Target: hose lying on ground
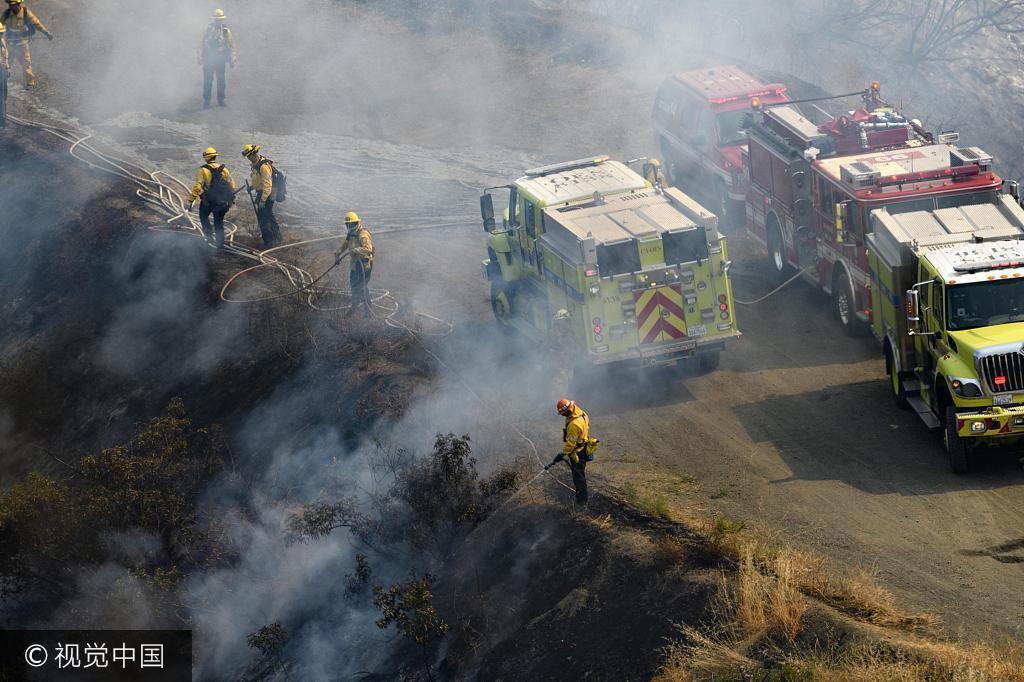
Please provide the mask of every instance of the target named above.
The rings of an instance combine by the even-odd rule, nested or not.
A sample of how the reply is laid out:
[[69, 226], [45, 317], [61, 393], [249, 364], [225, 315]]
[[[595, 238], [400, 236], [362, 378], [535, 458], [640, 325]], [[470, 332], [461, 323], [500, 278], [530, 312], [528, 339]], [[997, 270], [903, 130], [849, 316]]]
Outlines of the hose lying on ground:
[[[136, 164], [103, 153], [86, 142], [93, 136], [9, 115], [8, 120], [25, 127], [36, 128], [70, 143], [69, 152], [71, 156], [95, 170], [116, 176], [136, 185], [136, 195], [158, 212], [167, 216], [165, 225], [150, 228], [203, 235], [199, 222], [189, 211], [184, 197], [190, 194], [190, 187], [178, 178], [162, 171], [149, 171]], [[224, 251], [258, 262], [238, 272], [227, 281], [220, 293], [222, 301], [234, 303], [252, 303], [306, 293], [306, 304], [313, 309], [323, 311], [338, 310], [319, 307], [314, 286], [337, 266], [336, 262], [315, 278], [307, 271], [293, 264], [281, 260], [268, 254], [316, 242], [342, 239], [341, 234], [288, 243], [261, 251], [233, 241], [238, 228], [229, 220], [226, 224]], [[371, 304], [388, 312], [382, 319], [386, 325], [404, 330], [442, 367], [448, 370], [480, 405], [486, 407], [486, 403], [462, 376], [424, 343], [422, 335], [446, 336], [453, 331], [453, 324], [424, 313], [414, 314], [446, 326], [444, 332], [425, 332], [413, 329], [397, 318], [399, 303], [389, 291], [370, 288]], [[233, 300], [226, 297], [227, 288], [241, 275], [265, 267], [274, 267], [285, 276], [293, 290], [277, 296], [248, 300]], [[517, 425], [508, 422], [514, 432], [529, 445], [539, 465], [543, 466], [536, 445]], [[548, 471], [555, 482], [570, 491], [575, 491]], [[189, 225], [183, 229], [174, 226], [183, 218]], [[334, 292], [352, 294], [349, 289], [331, 288]], [[394, 306], [382, 305], [383, 300], [390, 300]]]

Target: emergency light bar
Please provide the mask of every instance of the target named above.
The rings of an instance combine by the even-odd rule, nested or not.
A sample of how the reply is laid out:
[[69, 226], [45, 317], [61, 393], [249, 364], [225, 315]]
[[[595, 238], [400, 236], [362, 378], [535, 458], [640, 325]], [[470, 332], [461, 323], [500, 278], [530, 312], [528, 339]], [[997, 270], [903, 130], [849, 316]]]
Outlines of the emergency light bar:
[[880, 187], [916, 182], [949, 178], [955, 181], [971, 176], [980, 174], [981, 170], [978, 165], [971, 165], [944, 169], [939, 171], [923, 171], [890, 176], [883, 176], [876, 179], [875, 184]]
[[953, 269], [958, 272], [973, 273], [989, 270], [1015, 268], [1024, 266], [1024, 261], [1005, 261], [994, 263], [974, 263], [966, 265], [956, 266]]
[[599, 156], [549, 165], [527, 170], [524, 174], [529, 177], [538, 177], [558, 172], [562, 172], [579, 168], [601, 164], [609, 160], [609, 156]]
[[787, 89], [784, 85], [777, 88], [766, 90], [754, 93], [734, 96], [729, 97], [709, 99], [708, 102], [712, 104], [720, 104], [739, 100], [743, 99], [754, 98], [772, 95], [781, 95], [785, 93]]

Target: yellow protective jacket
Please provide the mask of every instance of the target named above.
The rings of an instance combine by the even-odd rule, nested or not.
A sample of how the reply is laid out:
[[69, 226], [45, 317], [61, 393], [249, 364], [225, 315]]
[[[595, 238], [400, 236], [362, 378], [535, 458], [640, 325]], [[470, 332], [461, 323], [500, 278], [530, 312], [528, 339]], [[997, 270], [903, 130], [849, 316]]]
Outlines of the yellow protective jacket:
[[[210, 186], [212, 182], [212, 174], [205, 163], [197, 172], [196, 177], [196, 181], [189, 200], [193, 202], [203, 194]], [[223, 164], [215, 163], [207, 164], [215, 168], [223, 168], [222, 176], [228, 184], [233, 192], [237, 189], [236, 185], [227, 168]]]
[[200, 47], [200, 57], [202, 61], [213, 60], [221, 60], [233, 64], [237, 63], [237, 49], [231, 30], [225, 25], [218, 26], [215, 21], [206, 28]]
[[250, 184], [254, 192], [257, 192], [258, 200], [261, 203], [265, 203], [270, 200], [276, 200], [276, 189], [273, 185], [273, 179], [272, 162], [264, 157], [259, 156], [258, 160], [252, 166], [250, 176]]
[[8, 7], [0, 17], [0, 21], [5, 27], [8, 40], [12, 42], [27, 41], [36, 30], [48, 36], [50, 32], [30, 10], [22, 5], [18, 10]]
[[586, 446], [589, 435], [589, 419], [586, 413], [580, 408], [574, 405], [571, 411], [565, 418], [565, 426], [563, 432], [563, 454], [572, 462], [577, 464], [580, 460], [580, 455]]
[[356, 229], [348, 233], [346, 238], [337, 254], [339, 255], [348, 250], [352, 252], [351, 262], [350, 266], [351, 270], [357, 270], [361, 267], [368, 269], [372, 268], [374, 250], [370, 234], [367, 229], [361, 224]]

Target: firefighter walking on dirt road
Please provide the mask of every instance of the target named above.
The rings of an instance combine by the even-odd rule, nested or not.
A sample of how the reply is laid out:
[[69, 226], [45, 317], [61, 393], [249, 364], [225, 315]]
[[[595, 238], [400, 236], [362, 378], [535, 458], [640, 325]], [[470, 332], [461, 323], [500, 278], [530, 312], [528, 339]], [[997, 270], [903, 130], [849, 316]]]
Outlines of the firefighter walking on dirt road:
[[6, 128], [6, 113], [7, 87], [9, 76], [9, 60], [5, 28], [4, 24], [0, 22], [0, 129]]
[[575, 504], [579, 507], [586, 506], [588, 499], [588, 493], [585, 470], [587, 462], [590, 456], [588, 452], [591, 441], [589, 434], [589, 417], [574, 401], [563, 398], [557, 401], [556, 407], [557, 413], [565, 418], [565, 423], [563, 431], [563, 449], [545, 469], [546, 470], [563, 460], [567, 460], [572, 474], [573, 483], [576, 491]]
[[352, 315], [358, 308], [362, 308], [364, 316], [371, 316], [371, 301], [368, 285], [372, 272], [374, 252], [371, 236], [356, 213], [350, 211], [345, 215], [346, 237], [341, 247], [335, 254], [335, 263], [339, 264], [343, 255], [348, 250], [351, 262], [350, 271], [351, 305], [346, 315]]
[[[225, 164], [216, 163], [217, 151], [209, 146], [203, 153], [204, 164], [199, 168], [196, 175], [196, 181], [191, 193], [189, 207], [190, 211], [196, 199], [201, 197], [199, 216], [204, 235], [208, 241], [213, 241], [218, 248], [222, 248], [224, 243], [224, 218], [233, 203], [237, 187]], [[210, 221], [211, 214], [213, 218], [212, 228]]]
[[242, 155], [250, 161], [251, 169], [249, 182], [247, 186], [252, 199], [263, 241], [264, 248], [269, 248], [283, 241], [278, 223], [273, 211], [273, 207], [277, 197], [277, 188], [274, 183], [273, 170], [273, 162], [260, 154], [261, 147], [256, 144], [246, 144], [242, 151]]
[[200, 47], [199, 62], [203, 68], [204, 79], [203, 88], [203, 107], [209, 109], [213, 82], [215, 75], [217, 80], [217, 94], [218, 104], [222, 107], [226, 105], [226, 79], [225, 70], [227, 65], [234, 67], [237, 62], [237, 48], [231, 31], [225, 24], [226, 16], [223, 10], [216, 9], [204, 34]]
[[38, 32], [46, 36], [49, 40], [53, 40], [53, 35], [32, 12], [23, 5], [23, 0], [6, 0], [8, 7], [0, 17], [0, 23], [4, 24], [9, 48], [21, 61], [24, 73], [26, 87], [34, 87], [38, 83], [33, 71], [29, 46], [30, 39]]

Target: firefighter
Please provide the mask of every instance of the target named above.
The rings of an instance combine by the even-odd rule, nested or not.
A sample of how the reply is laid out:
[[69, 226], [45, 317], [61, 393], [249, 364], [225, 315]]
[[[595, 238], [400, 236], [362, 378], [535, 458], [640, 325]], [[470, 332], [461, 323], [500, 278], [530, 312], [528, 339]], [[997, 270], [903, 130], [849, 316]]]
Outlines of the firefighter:
[[586, 505], [588, 500], [588, 493], [585, 470], [588, 458], [587, 451], [587, 446], [589, 439], [589, 419], [586, 413], [571, 400], [563, 398], [556, 403], [557, 413], [565, 418], [565, 423], [563, 431], [563, 448], [549, 465], [544, 467], [545, 471], [560, 461], [567, 460], [572, 474], [573, 481], [576, 491], [575, 504], [581, 507]]
[[371, 236], [356, 213], [350, 211], [345, 215], [346, 237], [341, 247], [335, 254], [335, 263], [338, 264], [346, 250], [350, 253], [350, 273], [351, 305], [346, 314], [351, 316], [357, 308], [362, 308], [364, 316], [372, 315], [371, 301], [368, 285], [372, 272], [374, 252]]
[[276, 198], [276, 191], [273, 180], [273, 162], [260, 154], [261, 147], [256, 144], [246, 144], [241, 154], [251, 162], [251, 169], [248, 187], [252, 199], [263, 241], [264, 248], [268, 248], [283, 241], [277, 220], [273, 212], [273, 208]]
[[[233, 203], [236, 185], [228, 169], [224, 164], [216, 163], [217, 151], [211, 147], [204, 149], [202, 156], [205, 163], [197, 171], [195, 184], [192, 190], [189, 205], [190, 211], [197, 198], [201, 198], [199, 209], [199, 216], [204, 236], [209, 241], [213, 241], [218, 248], [222, 248], [224, 243], [224, 218]], [[213, 225], [211, 230], [210, 217], [212, 213]]]
[[0, 129], [6, 128], [6, 112], [7, 86], [9, 75], [9, 59], [6, 38], [6, 30], [4, 24], [0, 22]]
[[209, 108], [211, 98], [213, 81], [215, 76], [217, 80], [217, 94], [218, 104], [222, 107], [226, 105], [225, 93], [226, 87], [225, 69], [228, 64], [233, 68], [237, 61], [237, 48], [231, 30], [225, 25], [226, 15], [222, 9], [216, 9], [205, 32], [200, 46], [199, 61], [203, 68], [204, 79], [203, 90], [203, 109]]
[[9, 47], [21, 61], [23, 67], [26, 87], [33, 87], [37, 85], [37, 80], [32, 68], [29, 40], [36, 32], [40, 32], [52, 41], [53, 35], [32, 12], [23, 6], [23, 0], [6, 0], [8, 7], [0, 17], [0, 21], [5, 27]]
[[654, 187], [664, 189], [669, 186], [663, 171], [659, 160], [655, 158], [651, 158], [648, 162], [644, 163], [643, 168], [643, 174], [646, 180]]
[[572, 326], [571, 314], [565, 309], [560, 309], [554, 314], [547, 338], [549, 354], [552, 362], [552, 371], [553, 395], [557, 398], [568, 393], [572, 379], [575, 362], [575, 341]]

